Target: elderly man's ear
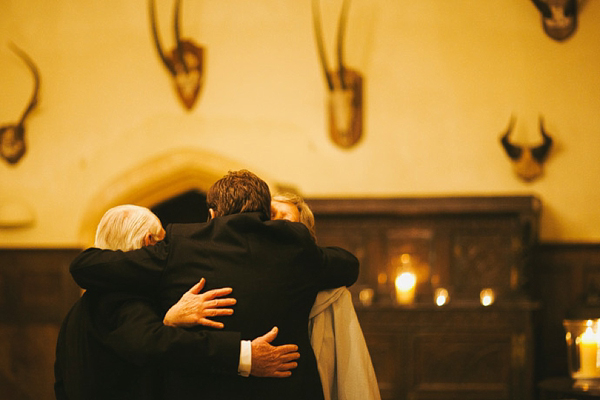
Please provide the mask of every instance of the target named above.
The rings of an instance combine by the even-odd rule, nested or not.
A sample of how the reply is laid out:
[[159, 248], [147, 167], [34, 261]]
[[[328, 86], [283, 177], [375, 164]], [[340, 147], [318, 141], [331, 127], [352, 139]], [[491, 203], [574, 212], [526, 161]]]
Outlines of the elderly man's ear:
[[164, 239], [164, 230], [158, 235], [153, 235], [153, 234], [149, 232], [144, 236], [143, 243], [144, 246], [149, 246], [157, 244], [157, 243], [163, 239]]
[[144, 236], [143, 245], [145, 246], [149, 246], [154, 244], [157, 242], [153, 239], [153, 235], [149, 232]]

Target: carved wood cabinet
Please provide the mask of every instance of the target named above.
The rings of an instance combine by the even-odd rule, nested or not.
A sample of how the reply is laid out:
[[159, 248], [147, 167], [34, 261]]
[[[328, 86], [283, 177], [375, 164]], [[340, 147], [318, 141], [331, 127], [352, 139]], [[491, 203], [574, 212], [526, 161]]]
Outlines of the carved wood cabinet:
[[[315, 214], [317, 235], [320, 245], [338, 245], [351, 251], [362, 261], [359, 281], [351, 288], [355, 305], [374, 365], [383, 399], [532, 399], [534, 394], [533, 359], [535, 302], [529, 296], [530, 254], [537, 238], [540, 202], [533, 196], [504, 197], [463, 197], [372, 199], [308, 199], [308, 203]], [[408, 268], [417, 278], [413, 301], [407, 304], [397, 304], [395, 278]], [[486, 288], [492, 289], [496, 299], [490, 306], [482, 306], [479, 293]], [[435, 305], [434, 294], [438, 288], [446, 288], [450, 300], [442, 306]]]

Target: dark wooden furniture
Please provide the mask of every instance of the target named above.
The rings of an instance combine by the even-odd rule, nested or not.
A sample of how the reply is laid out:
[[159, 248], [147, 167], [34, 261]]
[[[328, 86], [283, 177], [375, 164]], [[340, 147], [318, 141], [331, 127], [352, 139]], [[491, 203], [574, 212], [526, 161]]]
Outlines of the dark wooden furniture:
[[538, 345], [536, 349], [536, 364], [537, 376], [539, 381], [555, 377], [568, 377], [567, 352], [563, 320], [567, 318], [581, 319], [592, 318], [600, 318], [600, 243], [553, 243], [542, 243], [536, 246], [533, 259], [533, 263], [535, 279], [532, 283], [534, 297], [540, 301], [541, 307], [539, 314]]
[[0, 398], [4, 400], [46, 400], [55, 399], [53, 388], [54, 380], [54, 367], [56, 342], [61, 322], [72, 305], [80, 297], [80, 290], [73, 281], [68, 271], [69, 263], [81, 251], [77, 249], [0, 249]]
[[[309, 204], [315, 213], [318, 240], [321, 245], [339, 245], [352, 251], [361, 261], [361, 273], [358, 282], [351, 289], [376, 372], [383, 399], [530, 399], [534, 397], [533, 356], [533, 317], [537, 304], [531, 300], [528, 291], [531, 275], [529, 258], [537, 237], [540, 202], [532, 196], [490, 197], [476, 197], [373, 199], [308, 199]], [[408, 260], [418, 279], [415, 301], [409, 305], [397, 305], [394, 300], [394, 278]], [[450, 303], [440, 307], [433, 303], [433, 292], [438, 287], [446, 288], [450, 294]], [[484, 288], [494, 289], [496, 302], [486, 308], [479, 303], [479, 292]], [[359, 294], [364, 289], [372, 289], [376, 295], [371, 306], [360, 305]]]

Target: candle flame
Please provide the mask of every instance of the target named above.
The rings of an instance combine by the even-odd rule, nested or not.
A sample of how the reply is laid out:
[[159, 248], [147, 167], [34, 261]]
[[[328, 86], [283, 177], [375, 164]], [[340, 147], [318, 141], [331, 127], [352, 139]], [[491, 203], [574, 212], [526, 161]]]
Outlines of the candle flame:
[[492, 304], [493, 304], [494, 300], [495, 300], [494, 293], [492, 289], [483, 289], [480, 293], [480, 301], [483, 306], [488, 306]]
[[410, 290], [415, 287], [416, 283], [416, 276], [414, 273], [408, 272], [404, 272], [397, 276], [397, 277], [395, 281], [395, 285], [398, 290], [402, 290], [405, 291]]
[[449, 295], [447, 290], [443, 288], [440, 288], [435, 290], [435, 302], [437, 306], [442, 306], [447, 303], [449, 299]]

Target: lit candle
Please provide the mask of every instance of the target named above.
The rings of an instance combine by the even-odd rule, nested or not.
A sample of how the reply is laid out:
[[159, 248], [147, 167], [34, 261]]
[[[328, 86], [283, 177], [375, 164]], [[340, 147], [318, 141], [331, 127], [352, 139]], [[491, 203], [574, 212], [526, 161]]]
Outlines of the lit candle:
[[359, 293], [359, 299], [362, 305], [367, 306], [371, 306], [373, 301], [374, 294], [374, 290], [370, 288], [362, 289]]
[[580, 355], [580, 375], [583, 377], [597, 376], [596, 360], [598, 349], [598, 343], [595, 335], [590, 325], [588, 326], [585, 332], [580, 337], [579, 345]]
[[439, 288], [435, 290], [434, 300], [437, 306], [442, 306], [445, 304], [449, 301], [449, 294], [447, 290], [443, 288]]
[[397, 276], [395, 281], [396, 293], [396, 299], [399, 304], [409, 304], [413, 303], [415, 294], [416, 280], [416, 274], [409, 272], [404, 272]]
[[480, 301], [483, 306], [487, 306], [492, 305], [495, 299], [493, 290], [488, 288], [489, 289], [483, 289], [480, 293]]

